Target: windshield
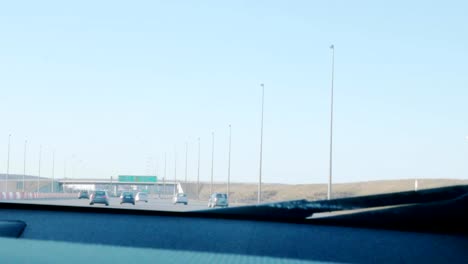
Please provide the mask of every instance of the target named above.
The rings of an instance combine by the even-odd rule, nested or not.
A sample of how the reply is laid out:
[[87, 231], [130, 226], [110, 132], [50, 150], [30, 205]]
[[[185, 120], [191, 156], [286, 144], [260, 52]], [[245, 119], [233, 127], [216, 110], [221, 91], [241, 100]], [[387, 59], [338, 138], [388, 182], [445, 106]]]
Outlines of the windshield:
[[[212, 1], [177, 3], [170, 1], [145, 1], [137, 5], [130, 3], [101, 3], [86, 0], [74, 3], [30, 2], [26, 4], [12, 2], [0, 8], [0, 86], [2, 90], [0, 108], [0, 201], [108, 208], [102, 204], [89, 204], [90, 195], [108, 195], [109, 208], [182, 211], [209, 210], [270, 203], [297, 200], [319, 201], [468, 184], [468, 27], [467, 4], [451, 5], [443, 2], [428, 4], [403, 1], [342, 1], [338, 4], [324, 1]], [[135, 197], [135, 205], [121, 202], [122, 195]]]

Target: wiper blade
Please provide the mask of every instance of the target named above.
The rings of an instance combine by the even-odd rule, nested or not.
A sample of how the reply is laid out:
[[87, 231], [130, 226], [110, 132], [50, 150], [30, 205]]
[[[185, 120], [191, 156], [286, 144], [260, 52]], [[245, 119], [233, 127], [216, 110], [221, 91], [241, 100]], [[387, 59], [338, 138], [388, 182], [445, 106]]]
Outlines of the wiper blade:
[[389, 206], [395, 205], [414, 204], [418, 204], [455, 199], [468, 193], [468, 185], [458, 185], [460, 186], [455, 186], [435, 188], [417, 191], [411, 191], [391, 193], [372, 195], [337, 199], [331, 200], [325, 200], [312, 202], [315, 207], [323, 210], [318, 212], [329, 212], [343, 210], [363, 209], [367, 208]]
[[456, 186], [437, 188], [418, 191], [412, 191], [374, 195], [317, 201], [298, 200], [237, 207], [195, 211], [194, 212], [211, 215], [220, 216], [248, 217], [254, 219], [281, 220], [286, 220], [299, 221], [308, 219], [315, 213], [329, 212], [347, 210], [370, 208], [397, 205], [422, 204], [451, 200], [456, 199], [468, 193], [468, 186], [463, 185], [461, 186]]
[[311, 203], [306, 200], [295, 200], [293, 201], [289, 201], [272, 203], [268, 203], [256, 205], [241, 206], [235, 207], [215, 209], [192, 211], [198, 213], [206, 214], [208, 215], [238, 217], [242, 218], [247, 217], [250, 219], [285, 220], [292, 220], [305, 219], [316, 211], [307, 206]]
[[335, 225], [343, 226], [372, 228], [422, 232], [445, 233], [468, 235], [468, 193], [462, 196], [454, 199], [417, 204], [405, 205], [384, 209], [379, 209], [355, 213], [347, 214], [311, 219], [308, 221], [314, 224]]

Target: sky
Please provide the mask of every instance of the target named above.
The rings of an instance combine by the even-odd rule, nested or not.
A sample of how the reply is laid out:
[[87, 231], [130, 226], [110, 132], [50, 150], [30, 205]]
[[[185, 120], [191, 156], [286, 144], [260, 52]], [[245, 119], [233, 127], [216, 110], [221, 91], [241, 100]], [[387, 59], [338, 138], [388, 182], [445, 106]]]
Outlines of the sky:
[[184, 179], [187, 152], [187, 180], [197, 180], [198, 138], [200, 138], [200, 179], [207, 182], [211, 177], [212, 136], [214, 132], [214, 181], [226, 182], [228, 170], [229, 124], [232, 128], [231, 180], [235, 182], [257, 182], [259, 173], [262, 82], [265, 86], [263, 154], [263, 181], [274, 183], [327, 183], [329, 170], [330, 99], [332, 59], [331, 43], [335, 46], [333, 163], [333, 182], [349, 182], [390, 179], [425, 178], [468, 179], [468, 31], [467, 2], [461, 1], [284, 1], [80, 1], [72, 3], [61, 1], [11, 1], [0, 4], [0, 172], [7, 172], [8, 140], [11, 134], [9, 173], [22, 174], [24, 169], [24, 145], [26, 140], [26, 174], [62, 178], [106, 178], [119, 175], [156, 175], [160, 177]]

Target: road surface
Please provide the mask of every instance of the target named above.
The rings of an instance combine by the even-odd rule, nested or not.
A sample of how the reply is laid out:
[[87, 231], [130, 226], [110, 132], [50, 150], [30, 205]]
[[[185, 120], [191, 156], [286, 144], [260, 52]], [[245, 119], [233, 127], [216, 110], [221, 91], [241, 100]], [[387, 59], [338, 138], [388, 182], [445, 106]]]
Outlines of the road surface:
[[161, 199], [149, 198], [148, 203], [142, 202], [138, 202], [134, 205], [130, 204], [126, 204], [120, 205], [120, 199], [115, 197], [111, 197], [109, 201], [109, 206], [107, 206], [100, 204], [89, 205], [89, 199], [58, 199], [24, 200], [10, 200], [5, 202], [39, 204], [61, 205], [74, 206], [97, 207], [119, 208], [130, 209], [152, 210], [171, 211], [186, 211], [201, 210], [208, 209], [207, 202], [201, 201], [189, 200], [188, 205], [180, 204], [174, 205], [171, 199]]

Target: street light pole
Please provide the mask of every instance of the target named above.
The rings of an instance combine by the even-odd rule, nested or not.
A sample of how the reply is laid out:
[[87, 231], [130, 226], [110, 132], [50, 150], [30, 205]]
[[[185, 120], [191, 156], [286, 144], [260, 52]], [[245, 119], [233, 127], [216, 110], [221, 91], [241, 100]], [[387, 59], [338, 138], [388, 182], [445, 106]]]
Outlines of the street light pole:
[[37, 193], [39, 193], [40, 189], [40, 181], [41, 165], [41, 161], [42, 149], [42, 145], [40, 145], [39, 152], [39, 160], [38, 169], [37, 186]]
[[185, 183], [187, 183], [187, 171], [188, 167], [187, 169], [188, 165], [188, 142], [186, 142], [186, 148], [185, 163]]
[[212, 156], [211, 171], [211, 175], [210, 192], [210, 196], [213, 192], [213, 181], [214, 165], [214, 132], [212, 132]]
[[177, 186], [177, 157], [176, 146], [174, 149], [174, 194], [178, 193]]
[[199, 196], [200, 187], [199, 189], [200, 175], [200, 137], [198, 137], [198, 161], [197, 178], [197, 199], [201, 198]]
[[329, 163], [329, 176], [328, 187], [327, 198], [328, 200], [332, 199], [332, 164], [333, 138], [333, 115], [334, 95], [334, 45], [331, 45], [330, 48], [332, 51], [332, 66], [331, 87], [331, 96], [330, 127], [330, 147], [329, 154], [330, 152]]
[[24, 145], [24, 154], [23, 171], [23, 186], [22, 191], [25, 192], [25, 183], [26, 167], [26, 161], [27, 145], [27, 140], [25, 140]]
[[8, 141], [8, 146], [7, 163], [7, 170], [5, 184], [5, 192], [8, 192], [8, 184], [9, 172], [10, 156], [10, 146], [11, 138], [11, 134], [9, 134]]
[[227, 188], [227, 195], [229, 199], [230, 193], [230, 183], [231, 165], [231, 131], [231, 123], [229, 126], [229, 139], [228, 162], [228, 171]]
[[167, 174], [166, 175], [167, 169], [167, 155], [165, 151], [164, 156], [164, 170], [163, 185], [163, 195], [167, 194], [166, 193], [166, 187], [165, 182]]
[[51, 192], [54, 193], [54, 187], [55, 171], [55, 150], [53, 150], [52, 157], [52, 179], [51, 188]]
[[261, 126], [260, 145], [260, 151], [259, 170], [259, 177], [258, 192], [258, 196], [257, 203], [260, 203], [261, 201], [261, 197], [262, 173], [262, 166], [263, 146], [263, 133], [264, 113], [264, 85], [263, 83], [261, 84], [262, 90], [262, 100], [261, 119]]

